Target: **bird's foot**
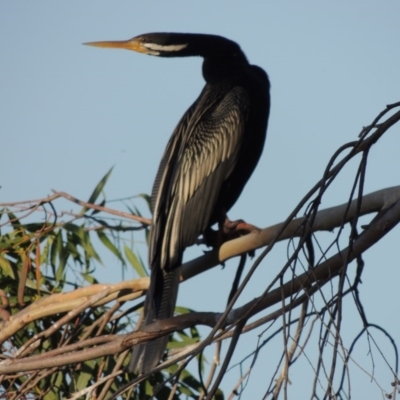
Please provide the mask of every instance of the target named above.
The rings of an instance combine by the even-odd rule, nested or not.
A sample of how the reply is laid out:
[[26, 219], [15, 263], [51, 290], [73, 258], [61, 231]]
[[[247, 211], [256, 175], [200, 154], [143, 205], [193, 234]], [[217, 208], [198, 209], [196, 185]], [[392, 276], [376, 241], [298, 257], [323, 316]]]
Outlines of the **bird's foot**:
[[219, 225], [218, 232], [210, 228], [203, 235], [203, 241], [207, 246], [216, 248], [221, 246], [223, 243], [255, 231], [259, 232], [261, 229], [253, 225], [247, 223], [241, 219], [233, 221], [229, 220], [227, 216], [225, 221]]
[[[222, 226], [222, 230], [225, 235], [232, 236], [231, 239], [256, 231], [259, 232], [260, 228], [248, 223], [241, 219], [233, 221], [229, 220], [228, 216], [226, 218], [223, 225]], [[221, 227], [220, 225], [220, 229], [221, 231]]]

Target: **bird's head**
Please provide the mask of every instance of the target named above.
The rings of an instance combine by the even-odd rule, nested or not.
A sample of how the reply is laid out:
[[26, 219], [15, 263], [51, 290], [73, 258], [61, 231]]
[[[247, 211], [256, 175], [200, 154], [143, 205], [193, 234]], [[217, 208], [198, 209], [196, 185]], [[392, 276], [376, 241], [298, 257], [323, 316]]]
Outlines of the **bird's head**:
[[97, 47], [110, 48], [125, 49], [156, 56], [162, 56], [166, 57], [186, 55], [184, 51], [188, 46], [188, 42], [185, 38], [185, 34], [155, 33], [151, 33], [138, 36], [128, 40], [120, 41], [104, 41], [84, 43], [83, 44]]
[[171, 33], [150, 33], [137, 36], [131, 39], [123, 41], [106, 41], [83, 43], [87, 45], [106, 48], [115, 48], [131, 50], [138, 52], [156, 56], [167, 57], [201, 56], [205, 58], [236, 57], [245, 57], [240, 48], [235, 42], [220, 36], [203, 34]]

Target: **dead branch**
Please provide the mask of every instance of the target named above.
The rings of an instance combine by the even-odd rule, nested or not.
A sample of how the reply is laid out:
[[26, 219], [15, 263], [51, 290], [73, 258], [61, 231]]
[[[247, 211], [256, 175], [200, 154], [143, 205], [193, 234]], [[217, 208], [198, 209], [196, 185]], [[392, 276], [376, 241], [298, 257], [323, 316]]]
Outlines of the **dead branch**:
[[[226, 242], [218, 249], [213, 250], [182, 265], [182, 280], [188, 279], [208, 269], [212, 268], [229, 259], [245, 253], [271, 244], [275, 239], [280, 241], [296, 237], [301, 237], [304, 233], [303, 227], [306, 217], [300, 217], [287, 223], [283, 222], [249, 234], [233, 240]], [[383, 189], [363, 196], [360, 211], [357, 210], [358, 199], [353, 200], [349, 208], [347, 203], [319, 211], [316, 215], [314, 222], [310, 228], [312, 232], [323, 231], [331, 231], [340, 226], [344, 222], [350, 222], [357, 214], [361, 216], [387, 209], [389, 207], [400, 199], [400, 186]]]
[[[87, 208], [103, 212], [123, 218], [140, 222], [142, 225], [147, 226], [151, 225], [151, 219], [142, 217], [131, 213], [128, 213], [103, 206], [86, 202], [79, 199], [65, 192], [53, 190], [53, 194], [41, 199], [28, 200], [12, 202], [0, 203], [0, 207], [19, 207], [19, 210], [27, 213], [17, 219], [21, 220], [32, 214], [34, 212], [40, 207], [45, 204], [51, 204], [55, 199], [63, 198], [69, 201]], [[74, 217], [81, 217], [83, 216], [74, 214], [67, 212]], [[1, 224], [0, 227], [10, 223], [8, 222]]]
[[[80, 288], [70, 292], [55, 294], [41, 298], [8, 319], [0, 323], [0, 343], [2, 343], [25, 326], [35, 320], [41, 319], [48, 316], [71, 311], [80, 307], [92, 297], [101, 293], [101, 297], [94, 302], [92, 306], [96, 307], [118, 299], [119, 302], [130, 300], [141, 296], [144, 290], [148, 290], [149, 278], [139, 278], [132, 280], [126, 281], [111, 285], [101, 284], [97, 284], [86, 287]], [[126, 294], [126, 290], [132, 291], [132, 294]]]
[[[70, 312], [78, 308], [100, 293], [101, 297], [92, 304], [93, 308], [117, 299], [120, 301], [140, 297], [148, 286], [148, 278], [140, 278], [111, 285], [94, 285], [66, 293], [56, 294], [42, 298], [0, 324], [0, 342], [4, 341], [24, 326], [37, 319], [64, 312]], [[286, 284], [282, 287], [261, 296], [239, 308], [232, 310], [226, 323], [234, 324], [243, 317], [249, 318], [312, 284], [318, 283], [319, 287], [330, 277], [334, 276], [341, 267], [344, 250], [341, 254], [337, 254], [318, 266], [311, 274], [307, 272]], [[350, 261], [370, 247], [391, 229], [400, 221], [400, 214], [396, 214], [399, 210], [400, 186], [377, 191], [363, 197], [361, 211], [362, 215], [381, 210], [382, 216], [379, 220], [369, 225], [354, 245]], [[157, 336], [162, 336], [174, 331], [201, 324], [213, 327], [220, 316], [218, 313], [190, 313], [184, 315], [156, 322], [146, 327], [144, 341], [154, 338], [153, 333]], [[281, 228], [282, 224], [278, 224], [273, 226], [223, 244], [219, 252], [229, 258], [235, 255], [228, 251], [232, 249], [238, 253], [232, 242], [239, 243], [239, 248], [246, 252], [269, 243]], [[346, 204], [319, 211], [312, 230], [331, 230], [342, 223]], [[305, 218], [300, 218], [290, 222], [278, 239], [283, 240], [289, 237], [302, 235], [300, 227]], [[188, 268], [191, 272], [192, 263], [207, 258], [208, 254], [184, 265], [182, 275], [185, 280], [190, 278], [194, 275], [186, 272]], [[133, 334], [124, 340], [124, 348], [132, 346], [137, 343], [137, 335]], [[353, 200], [347, 214], [347, 221], [351, 220], [354, 213], [357, 200]], [[200, 270], [196, 267], [197, 273], [211, 268], [210, 264], [204, 264]], [[96, 356], [109, 354], [107, 346], [103, 352], [96, 351]], [[128, 289], [134, 292], [129, 295], [123, 292], [123, 297], [120, 297], [121, 292]], [[0, 366], [0, 373], [5, 372]], [[73, 362], [83, 361], [79, 358]], [[224, 338], [231, 336], [225, 334]], [[227, 246], [228, 250], [222, 248]]]

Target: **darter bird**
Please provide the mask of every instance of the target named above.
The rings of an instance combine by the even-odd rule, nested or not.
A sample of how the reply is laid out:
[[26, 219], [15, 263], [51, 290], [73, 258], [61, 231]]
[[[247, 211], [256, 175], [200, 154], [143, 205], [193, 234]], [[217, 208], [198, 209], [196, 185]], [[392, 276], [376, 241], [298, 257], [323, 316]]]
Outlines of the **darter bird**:
[[[215, 223], [224, 224], [226, 214], [237, 200], [259, 161], [265, 143], [270, 106], [270, 86], [268, 76], [262, 68], [250, 64], [238, 44], [221, 36], [202, 34], [168, 33], [149, 33], [124, 41], [109, 41], [86, 43], [93, 46], [125, 49], [160, 57], [180, 57], [199, 56], [203, 58], [202, 73], [206, 83], [198, 98], [182, 117], [169, 140], [159, 166], [152, 192], [151, 201], [153, 216], [149, 240], [149, 263], [151, 270], [150, 284], [144, 304], [144, 315], [140, 328], [158, 320], [173, 317], [179, 282], [179, 270], [184, 250], [195, 243], [200, 235], [205, 235]], [[146, 373], [156, 366], [162, 357], [167, 346], [168, 336], [135, 347], [129, 370], [139, 373]]]

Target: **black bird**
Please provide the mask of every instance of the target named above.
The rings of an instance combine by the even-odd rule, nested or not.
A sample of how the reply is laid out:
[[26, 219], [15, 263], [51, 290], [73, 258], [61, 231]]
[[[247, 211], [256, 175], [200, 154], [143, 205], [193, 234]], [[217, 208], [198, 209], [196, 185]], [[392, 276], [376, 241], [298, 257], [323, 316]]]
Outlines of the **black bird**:
[[[151, 268], [151, 280], [144, 307], [142, 327], [156, 320], [173, 317], [179, 282], [179, 268], [184, 250], [195, 243], [198, 237], [206, 232], [216, 223], [223, 224], [227, 212], [236, 202], [257, 164], [262, 152], [265, 140], [270, 107], [269, 82], [267, 74], [258, 66], [250, 65], [238, 44], [221, 36], [201, 34], [167, 33], [149, 33], [124, 41], [111, 41], [86, 43], [93, 46], [126, 49], [161, 57], [177, 57], [200, 56], [204, 59], [202, 70], [206, 84], [198, 98], [182, 117], [168, 143], [160, 164], [153, 188], [151, 201], [153, 212], [149, 249], [149, 264]], [[141, 373], [149, 372], [161, 359], [166, 348], [168, 336], [137, 347], [133, 353], [130, 370]]]

